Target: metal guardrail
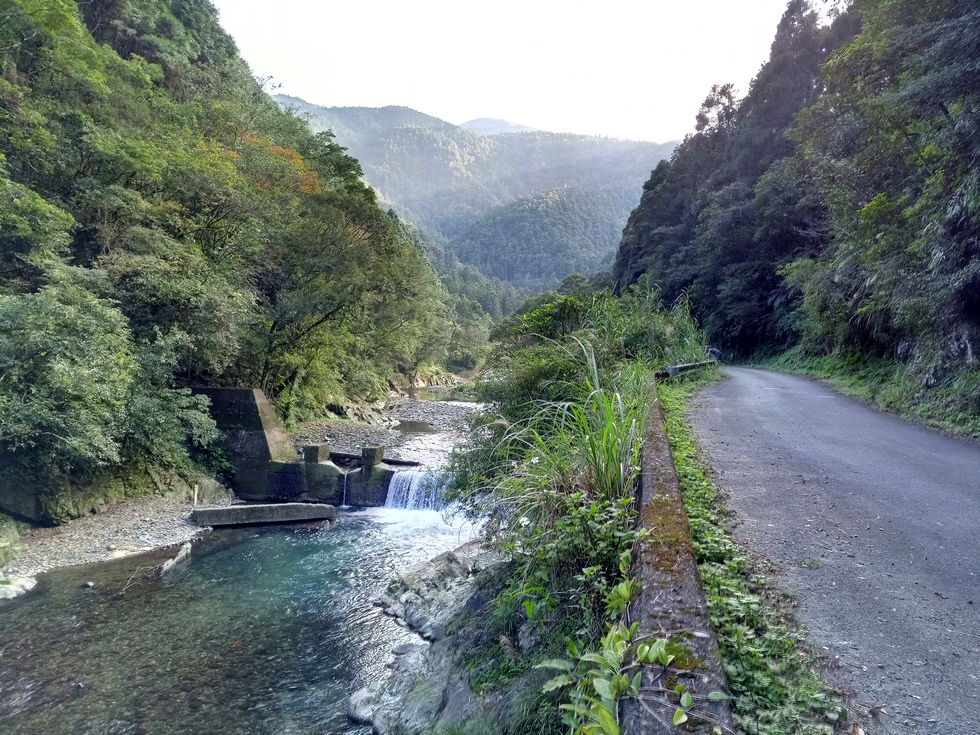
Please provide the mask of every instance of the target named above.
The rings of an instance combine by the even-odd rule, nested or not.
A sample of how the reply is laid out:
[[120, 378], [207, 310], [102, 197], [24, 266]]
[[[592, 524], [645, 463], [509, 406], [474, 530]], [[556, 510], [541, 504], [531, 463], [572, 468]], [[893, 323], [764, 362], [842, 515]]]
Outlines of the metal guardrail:
[[714, 359], [691, 363], [683, 363], [673, 366], [669, 366], [662, 370], [655, 373], [655, 379], [660, 380], [665, 380], [670, 377], [674, 377], [678, 375], [712, 366], [718, 365], [718, 361]]

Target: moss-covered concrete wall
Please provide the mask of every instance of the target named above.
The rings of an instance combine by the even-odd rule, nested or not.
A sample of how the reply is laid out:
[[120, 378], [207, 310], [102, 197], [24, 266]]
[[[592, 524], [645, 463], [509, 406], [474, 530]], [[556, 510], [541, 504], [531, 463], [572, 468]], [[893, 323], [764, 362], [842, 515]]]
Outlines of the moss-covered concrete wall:
[[642, 585], [639, 599], [630, 607], [639, 626], [636, 636], [662, 637], [665, 631], [669, 633], [668, 652], [675, 656], [676, 667], [668, 671], [659, 666], [644, 666], [643, 689], [647, 707], [634, 700], [625, 701], [622, 728], [624, 735], [659, 735], [681, 731], [670, 725], [676, 706], [675, 686], [682, 685], [699, 702], [682, 731], [699, 735], [710, 735], [719, 727], [725, 732], [732, 731], [732, 717], [727, 701], [699, 701], [711, 691], [727, 691], [723, 665], [711, 625], [695, 558], [688, 520], [656, 390], [651, 393], [651, 407], [644, 433], [638, 503], [641, 527], [648, 531], [634, 560], [634, 573]]

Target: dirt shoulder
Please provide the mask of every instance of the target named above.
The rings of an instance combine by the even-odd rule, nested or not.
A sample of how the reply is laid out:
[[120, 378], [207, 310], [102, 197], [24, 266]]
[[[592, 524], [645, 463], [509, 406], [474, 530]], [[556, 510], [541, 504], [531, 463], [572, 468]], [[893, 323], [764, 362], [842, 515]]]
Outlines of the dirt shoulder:
[[798, 598], [797, 619], [806, 628], [809, 645], [826, 662], [825, 679], [848, 696], [849, 704], [868, 734], [960, 735], [980, 731], [980, 559], [977, 554], [977, 520], [980, 516], [980, 444], [947, 436], [876, 411], [813, 380], [766, 371], [728, 368], [725, 381], [707, 388], [695, 402], [691, 422], [731, 510], [737, 539], [774, 566], [776, 581]]

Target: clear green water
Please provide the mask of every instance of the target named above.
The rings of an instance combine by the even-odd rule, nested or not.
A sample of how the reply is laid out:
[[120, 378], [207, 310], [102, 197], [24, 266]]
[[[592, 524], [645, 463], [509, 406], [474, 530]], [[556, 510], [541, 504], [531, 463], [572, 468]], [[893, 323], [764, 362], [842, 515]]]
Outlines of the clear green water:
[[190, 562], [163, 580], [151, 578], [147, 570], [166, 556], [158, 553], [103, 564], [57, 570], [42, 576], [36, 589], [25, 598], [0, 605], [0, 734], [91, 735], [270, 733], [291, 734], [369, 733], [371, 729], [348, 724], [344, 700], [350, 692], [382, 676], [393, 644], [417, 639], [368, 603], [383, 590], [392, 576], [469, 539], [469, 529], [451, 527], [435, 512], [374, 509], [342, 515], [335, 527], [272, 527], [216, 531], [195, 544]]
[[460, 402], [472, 403], [474, 399], [469, 394], [446, 387], [433, 386], [425, 388], [409, 388], [408, 394], [413, 400]]

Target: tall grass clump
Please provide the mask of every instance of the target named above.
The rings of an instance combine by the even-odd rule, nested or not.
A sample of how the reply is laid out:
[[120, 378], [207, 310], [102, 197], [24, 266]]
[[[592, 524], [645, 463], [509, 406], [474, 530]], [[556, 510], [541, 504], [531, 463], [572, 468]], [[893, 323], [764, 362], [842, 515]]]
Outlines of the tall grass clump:
[[[487, 542], [504, 561], [483, 589], [489, 603], [468, 613], [458, 625], [491, 631], [465, 653], [463, 662], [479, 692], [516, 687], [537, 693], [533, 724], [525, 723], [507, 732], [614, 732], [618, 718], [617, 700], [638, 688], [623, 677], [638, 664], [641, 645], [633, 640], [628, 605], [638, 585], [630, 578], [632, 551], [639, 538], [635, 501], [652, 372], [681, 360], [694, 361], [703, 357], [704, 340], [683, 300], [672, 307], [662, 304], [656, 291], [638, 286], [619, 296], [607, 291], [543, 294], [496, 328], [498, 344], [473, 392], [489, 408], [473, 420], [467, 441], [454, 456], [452, 498], [482, 525]], [[558, 677], [541, 679], [541, 666], [562, 669]], [[592, 671], [596, 655], [608, 662], [609, 670]]]
[[621, 556], [630, 549], [636, 537], [633, 495], [639, 469], [641, 438], [647, 410], [645, 372], [637, 365], [620, 372], [610, 384], [604, 386], [594, 356], [587, 346], [580, 344], [581, 397], [566, 401], [537, 401], [530, 415], [506, 427], [497, 443], [497, 455], [504, 464], [494, 469], [495, 483], [480, 493], [479, 508], [489, 520], [488, 529], [496, 546], [511, 558], [515, 569], [506, 599], [519, 604], [527, 618], [536, 622], [574, 620], [579, 624], [576, 633], [588, 637], [601, 636], [606, 593], [618, 582]]

